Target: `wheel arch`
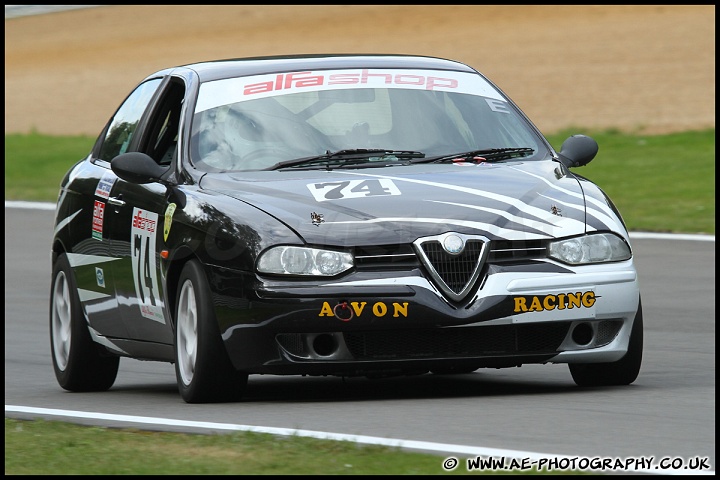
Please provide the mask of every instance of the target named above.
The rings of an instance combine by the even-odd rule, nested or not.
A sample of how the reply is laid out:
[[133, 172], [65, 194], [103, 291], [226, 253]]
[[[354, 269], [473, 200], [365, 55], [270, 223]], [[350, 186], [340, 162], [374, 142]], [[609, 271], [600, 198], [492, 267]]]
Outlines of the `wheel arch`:
[[177, 302], [180, 276], [185, 265], [192, 260], [196, 260], [202, 264], [203, 263], [196, 253], [192, 249], [187, 246], [183, 246], [176, 250], [171, 259], [166, 274], [166, 295], [173, 331], [176, 329], [175, 306]]
[[53, 240], [51, 247], [51, 265], [54, 265], [58, 257], [62, 254], [66, 254], [67, 250], [62, 240], [56, 237]]

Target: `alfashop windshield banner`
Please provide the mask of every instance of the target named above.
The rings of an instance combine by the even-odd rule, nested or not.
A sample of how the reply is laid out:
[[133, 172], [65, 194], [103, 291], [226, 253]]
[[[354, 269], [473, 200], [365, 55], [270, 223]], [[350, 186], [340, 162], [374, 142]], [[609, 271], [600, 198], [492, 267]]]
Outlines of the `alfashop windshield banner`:
[[228, 104], [255, 99], [302, 92], [363, 88], [394, 88], [453, 92], [477, 95], [503, 101], [506, 99], [479, 74], [447, 71], [396, 69], [359, 69], [357, 70], [327, 70], [291, 72], [224, 79], [205, 83], [201, 85], [195, 113]]

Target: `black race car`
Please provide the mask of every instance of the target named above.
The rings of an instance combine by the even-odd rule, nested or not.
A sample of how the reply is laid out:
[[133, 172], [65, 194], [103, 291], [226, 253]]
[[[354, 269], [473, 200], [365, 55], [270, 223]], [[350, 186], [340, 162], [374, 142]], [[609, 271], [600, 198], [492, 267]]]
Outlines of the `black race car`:
[[165, 69], [146, 77], [125, 99], [104, 128], [88, 156], [73, 166], [61, 182], [53, 239], [50, 332], [54, 368], [60, 387], [72, 391], [106, 390], [115, 383], [120, 356], [175, 363], [179, 392], [186, 402], [232, 401], [241, 398], [249, 374], [368, 376], [470, 372], [483, 367], [515, 367], [524, 364], [566, 363], [578, 385], [622, 385], [634, 382], [641, 366], [643, 331], [639, 285], [628, 234], [618, 211], [599, 187], [568, 169], [590, 163], [599, 149], [594, 139], [580, 134], [569, 137], [558, 153], [504, 92], [470, 66], [444, 59], [401, 55], [310, 55], [214, 61]]

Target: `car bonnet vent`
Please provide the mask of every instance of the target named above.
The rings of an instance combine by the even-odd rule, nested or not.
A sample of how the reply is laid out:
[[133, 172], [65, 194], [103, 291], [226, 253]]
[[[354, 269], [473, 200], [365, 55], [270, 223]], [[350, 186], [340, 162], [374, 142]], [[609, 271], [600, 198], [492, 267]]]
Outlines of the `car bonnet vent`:
[[489, 251], [489, 239], [481, 236], [466, 235], [453, 232], [449, 232], [442, 235], [420, 238], [413, 243], [418, 255], [438, 288], [452, 300], [459, 301], [465, 298], [475, 284], [483, 267]]

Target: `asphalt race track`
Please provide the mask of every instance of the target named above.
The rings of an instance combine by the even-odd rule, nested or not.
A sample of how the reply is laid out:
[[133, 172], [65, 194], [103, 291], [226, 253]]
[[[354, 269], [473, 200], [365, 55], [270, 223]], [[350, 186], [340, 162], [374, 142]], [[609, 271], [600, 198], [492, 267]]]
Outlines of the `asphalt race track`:
[[[582, 389], [575, 386], [566, 365], [526, 366], [517, 369], [483, 370], [468, 375], [408, 377], [382, 380], [297, 377], [251, 376], [244, 401], [232, 404], [188, 405], [178, 396], [173, 365], [122, 359], [116, 383], [109, 392], [81, 394], [65, 392], [55, 382], [50, 355], [48, 321], [50, 274], [50, 249], [54, 211], [5, 208], [5, 395], [6, 417], [25, 418], [45, 417], [92, 425], [135, 426], [132, 421], [119, 421], [90, 414], [128, 415], [175, 420], [164, 425], [144, 425], [154, 430], [202, 431], [181, 421], [293, 429], [472, 447], [583, 457], [653, 457], [656, 463], [663, 457], [689, 459], [708, 457], [712, 474], [715, 468], [715, 241], [634, 239], [634, 247], [640, 278], [645, 319], [645, 348], [643, 368], [637, 381], [629, 387]], [[43, 410], [32, 411], [29, 407], [86, 412], [86, 418], [45, 415]]]

